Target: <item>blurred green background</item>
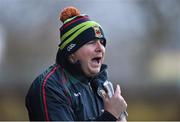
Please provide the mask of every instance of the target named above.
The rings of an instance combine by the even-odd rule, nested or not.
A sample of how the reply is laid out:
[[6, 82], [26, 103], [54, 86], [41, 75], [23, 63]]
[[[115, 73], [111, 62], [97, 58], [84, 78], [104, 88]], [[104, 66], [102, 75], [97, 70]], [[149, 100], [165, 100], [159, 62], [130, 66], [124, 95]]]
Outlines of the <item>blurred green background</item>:
[[106, 62], [109, 66], [109, 79], [115, 84], [119, 83], [121, 87], [122, 93], [128, 104], [128, 110], [129, 115], [128, 120], [140, 121], [138, 120], [150, 121], [161, 120], [166, 121], [171, 120], [180, 120], [180, 35], [180, 0], [0, 0], [0, 120], [28, 120], [28, 117], [24, 102], [25, 96], [30, 85], [36, 76], [38, 75], [49, 66], [55, 62], [55, 58], [59, 42], [59, 29], [62, 24], [59, 20], [59, 12], [65, 7], [71, 5], [80, 9], [82, 13], [88, 14], [92, 20], [99, 22], [102, 26], [105, 32], [107, 40], [106, 57]]

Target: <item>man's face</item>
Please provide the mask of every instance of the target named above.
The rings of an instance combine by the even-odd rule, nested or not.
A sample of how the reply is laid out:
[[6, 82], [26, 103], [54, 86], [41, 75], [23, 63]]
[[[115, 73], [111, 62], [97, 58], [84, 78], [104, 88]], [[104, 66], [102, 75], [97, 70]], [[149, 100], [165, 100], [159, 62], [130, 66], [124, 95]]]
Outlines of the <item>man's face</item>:
[[81, 65], [81, 67], [84, 73], [88, 76], [93, 76], [97, 74], [98, 73], [99, 73], [101, 66], [104, 60], [105, 50], [105, 48], [103, 44], [103, 41], [99, 39], [95, 39], [97, 40], [93, 40], [89, 42], [84, 45], [74, 53], [73, 52], [72, 56], [75, 61], [79, 60]]

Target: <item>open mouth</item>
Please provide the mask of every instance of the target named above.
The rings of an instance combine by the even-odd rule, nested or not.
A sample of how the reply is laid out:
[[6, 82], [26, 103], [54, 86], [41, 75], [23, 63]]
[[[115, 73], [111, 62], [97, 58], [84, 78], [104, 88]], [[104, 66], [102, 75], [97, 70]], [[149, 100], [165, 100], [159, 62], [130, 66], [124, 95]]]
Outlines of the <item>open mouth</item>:
[[99, 64], [101, 61], [102, 57], [94, 57], [96, 58], [92, 58], [92, 62], [96, 64]]

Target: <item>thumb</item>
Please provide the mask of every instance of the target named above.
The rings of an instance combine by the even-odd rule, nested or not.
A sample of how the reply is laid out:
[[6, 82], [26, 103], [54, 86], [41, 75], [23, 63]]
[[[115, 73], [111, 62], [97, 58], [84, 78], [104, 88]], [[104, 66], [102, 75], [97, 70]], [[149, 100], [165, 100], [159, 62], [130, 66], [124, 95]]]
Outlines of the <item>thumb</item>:
[[120, 95], [121, 94], [121, 90], [119, 84], [116, 86], [115, 94], [114, 92], [115, 95]]

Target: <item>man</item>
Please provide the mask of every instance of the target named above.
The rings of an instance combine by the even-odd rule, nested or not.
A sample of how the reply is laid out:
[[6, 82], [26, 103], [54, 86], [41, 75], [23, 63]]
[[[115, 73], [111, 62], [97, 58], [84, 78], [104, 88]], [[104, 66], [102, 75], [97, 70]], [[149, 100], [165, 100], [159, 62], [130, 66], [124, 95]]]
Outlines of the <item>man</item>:
[[103, 64], [105, 53], [106, 40], [101, 26], [97, 23], [93, 21], [86, 15], [80, 15], [79, 10], [73, 7], [66, 7], [61, 13], [60, 17], [63, 24], [60, 30], [61, 37], [61, 42], [57, 53], [56, 62], [53, 66], [49, 67], [48, 69], [35, 79], [30, 88], [26, 97], [26, 106], [28, 110], [30, 120], [44, 120], [48, 121], [55, 120], [60, 121], [64, 120], [69, 121], [99, 120], [112, 121], [118, 120], [121, 114], [127, 109], [127, 105], [121, 94], [120, 88], [117, 84], [114, 95], [110, 98], [107, 94], [103, 94], [103, 98], [97, 94], [97, 88], [103, 83], [107, 80], [107, 66]]

